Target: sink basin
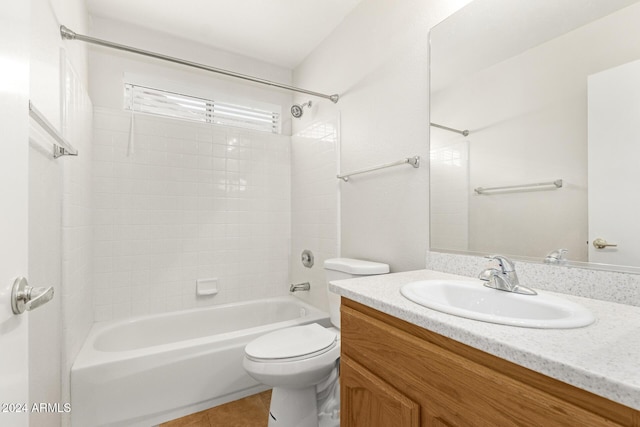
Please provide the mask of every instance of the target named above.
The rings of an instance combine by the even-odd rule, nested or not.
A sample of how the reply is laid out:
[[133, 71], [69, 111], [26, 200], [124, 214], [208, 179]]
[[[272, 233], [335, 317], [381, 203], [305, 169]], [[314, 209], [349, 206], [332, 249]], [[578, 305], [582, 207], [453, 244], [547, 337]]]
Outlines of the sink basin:
[[591, 312], [582, 306], [565, 299], [544, 293], [532, 296], [524, 295], [487, 288], [479, 281], [435, 280], [425, 280], [408, 283], [401, 288], [401, 294], [408, 299], [416, 303], [431, 309], [458, 316], [481, 321], [521, 327], [536, 328], [574, 328], [586, 326], [593, 323], [595, 319]]

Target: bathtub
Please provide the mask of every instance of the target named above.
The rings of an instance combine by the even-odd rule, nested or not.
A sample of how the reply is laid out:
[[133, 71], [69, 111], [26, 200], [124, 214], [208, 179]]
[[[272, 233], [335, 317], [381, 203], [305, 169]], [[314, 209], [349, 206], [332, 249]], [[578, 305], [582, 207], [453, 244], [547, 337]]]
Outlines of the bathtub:
[[328, 314], [291, 296], [286, 296], [155, 315], [145, 316], [95, 324], [90, 332], [71, 369], [72, 427], [109, 426], [142, 426], [147, 427], [256, 393], [268, 389], [247, 375], [242, 366], [245, 345], [254, 338], [277, 329], [316, 322], [325, 326], [330, 326]]

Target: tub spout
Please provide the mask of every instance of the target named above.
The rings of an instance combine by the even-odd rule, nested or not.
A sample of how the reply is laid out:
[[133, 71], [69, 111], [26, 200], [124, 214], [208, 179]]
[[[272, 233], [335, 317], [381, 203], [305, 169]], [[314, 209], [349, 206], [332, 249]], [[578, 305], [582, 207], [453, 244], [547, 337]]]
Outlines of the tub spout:
[[305, 291], [309, 291], [310, 289], [310, 283], [308, 282], [303, 282], [305, 283], [295, 284], [291, 284], [290, 287], [290, 292]]

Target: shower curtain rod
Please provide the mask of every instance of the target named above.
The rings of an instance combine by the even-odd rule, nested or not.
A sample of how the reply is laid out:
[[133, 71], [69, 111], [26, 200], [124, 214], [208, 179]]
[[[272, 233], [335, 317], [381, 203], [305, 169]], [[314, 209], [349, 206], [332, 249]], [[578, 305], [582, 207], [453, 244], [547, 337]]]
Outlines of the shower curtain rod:
[[93, 44], [138, 54], [175, 63], [216, 73], [249, 81], [292, 91], [306, 94], [330, 100], [334, 103], [338, 102], [339, 98], [339, 94], [328, 95], [300, 88], [279, 83], [227, 70], [209, 66], [157, 53], [131, 47], [76, 33], [65, 26], [61, 24], [60, 32], [63, 39], [70, 40], [78, 40]]
[[470, 134], [469, 130], [460, 130], [445, 126], [432, 122], [429, 124], [434, 127], [442, 129], [453, 132], [458, 133], [466, 137]]

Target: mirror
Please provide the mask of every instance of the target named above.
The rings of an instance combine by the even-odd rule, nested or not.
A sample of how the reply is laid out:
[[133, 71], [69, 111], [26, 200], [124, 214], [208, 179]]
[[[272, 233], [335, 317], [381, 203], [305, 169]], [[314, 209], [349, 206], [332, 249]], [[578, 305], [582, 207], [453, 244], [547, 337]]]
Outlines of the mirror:
[[[475, 0], [430, 31], [431, 73], [431, 127], [430, 230], [432, 251], [481, 254], [497, 253], [541, 263], [553, 249], [567, 249], [568, 260], [581, 266], [633, 271], [640, 266], [640, 190], [633, 186], [640, 184], [640, 133], [635, 129], [640, 123], [640, 4], [635, 0]], [[614, 246], [595, 247], [593, 241], [599, 238]]]

